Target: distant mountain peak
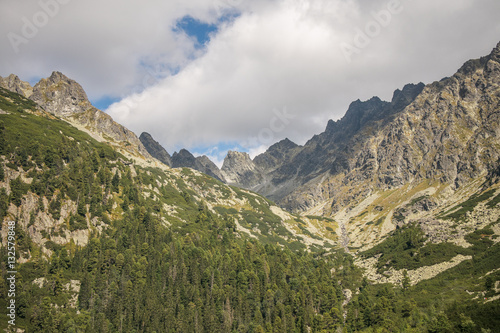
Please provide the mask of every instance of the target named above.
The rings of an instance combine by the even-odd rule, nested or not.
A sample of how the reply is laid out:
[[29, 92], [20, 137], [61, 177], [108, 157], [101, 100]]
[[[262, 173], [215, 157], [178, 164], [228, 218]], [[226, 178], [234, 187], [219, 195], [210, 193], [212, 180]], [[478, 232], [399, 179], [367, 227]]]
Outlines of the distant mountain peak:
[[244, 152], [232, 151], [228, 151], [227, 155], [224, 160], [221, 170], [222, 173], [227, 182], [231, 184], [256, 184], [260, 182], [260, 178], [255, 176], [256, 172], [255, 173], [256, 167], [248, 153]]
[[10, 74], [8, 77], [4, 78], [3, 79], [0, 75], [0, 87], [2, 87], [10, 91], [15, 92], [27, 98], [28, 98], [32, 95], [33, 91], [33, 87], [27, 82], [21, 80], [18, 76], [14, 74]]
[[170, 154], [155, 140], [153, 138], [148, 132], [144, 132], [140, 135], [139, 139], [150, 154], [161, 162], [169, 166], [172, 166], [172, 162]]
[[187, 159], [192, 160], [194, 164], [195, 156], [187, 150], [183, 148], [181, 148], [178, 153], [177, 151], [173, 153], [172, 158], [173, 167], [182, 167], [187, 166]]

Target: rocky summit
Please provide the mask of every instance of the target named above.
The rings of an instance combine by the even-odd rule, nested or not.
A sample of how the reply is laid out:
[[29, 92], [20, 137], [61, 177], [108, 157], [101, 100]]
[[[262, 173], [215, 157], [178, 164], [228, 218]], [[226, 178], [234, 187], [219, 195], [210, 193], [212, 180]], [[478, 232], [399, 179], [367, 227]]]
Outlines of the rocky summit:
[[261, 183], [262, 182], [262, 178], [253, 162], [248, 154], [248, 153], [233, 151], [229, 151], [223, 163], [221, 170], [227, 182], [231, 184], [237, 184], [239, 185], [244, 184], [248, 187], [251, 188]]
[[47, 111], [57, 116], [64, 117], [70, 117], [78, 113], [82, 113], [93, 108], [84, 91], [80, 84], [59, 72], [54, 71], [49, 78], [41, 79], [33, 88], [33, 94], [28, 97]]
[[179, 152], [175, 152], [172, 156], [172, 167], [177, 168], [188, 167], [197, 170], [217, 179], [217, 180], [224, 181], [224, 178], [217, 166], [206, 156], [200, 156], [196, 157], [187, 150], [182, 148]]

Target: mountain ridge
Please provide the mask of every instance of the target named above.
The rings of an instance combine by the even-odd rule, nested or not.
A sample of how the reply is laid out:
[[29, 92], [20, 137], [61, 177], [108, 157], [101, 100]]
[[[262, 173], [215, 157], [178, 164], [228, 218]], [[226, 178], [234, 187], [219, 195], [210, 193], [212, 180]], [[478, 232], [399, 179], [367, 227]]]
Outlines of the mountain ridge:
[[134, 133], [123, 126], [115, 122], [109, 115], [94, 107], [90, 102], [84, 90], [79, 83], [69, 78], [60, 72], [55, 71], [47, 78], [42, 78], [33, 88], [26, 82], [20, 80], [16, 75], [12, 74], [5, 78], [0, 77], [0, 86], [14, 92], [19, 93], [23, 96], [33, 101], [46, 111], [64, 120], [86, 132], [99, 141], [107, 141], [111, 143], [130, 158], [149, 163], [154, 161], [146, 149]]

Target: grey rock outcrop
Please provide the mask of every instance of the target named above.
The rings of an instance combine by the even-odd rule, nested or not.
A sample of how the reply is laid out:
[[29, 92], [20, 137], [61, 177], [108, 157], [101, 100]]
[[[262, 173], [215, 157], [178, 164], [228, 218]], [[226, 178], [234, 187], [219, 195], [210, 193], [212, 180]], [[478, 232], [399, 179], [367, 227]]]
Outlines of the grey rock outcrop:
[[287, 163], [293, 155], [294, 150], [296, 150], [301, 146], [299, 146], [287, 138], [269, 147], [266, 152], [259, 155], [255, 157], [253, 161], [257, 167], [265, 172], [271, 171]]
[[143, 132], [139, 137], [140, 140], [144, 146], [150, 154], [152, 156], [168, 166], [172, 166], [172, 162], [170, 154], [147, 132]]
[[210, 160], [207, 156], [203, 155], [204, 156], [200, 156], [196, 157], [197, 165], [201, 166], [199, 167], [201, 168], [197, 171], [200, 171], [206, 174], [223, 182], [227, 182], [226, 181], [221, 171], [217, 166], [217, 165]]
[[[365, 102], [356, 101], [351, 104], [344, 117], [337, 121], [329, 121], [325, 131], [309, 140], [304, 146], [300, 146], [287, 139], [280, 141], [269, 148], [266, 152], [255, 157], [253, 161], [243, 158], [235, 159], [236, 153], [229, 154], [224, 163], [222, 170], [228, 179], [235, 185], [254, 190], [279, 202], [290, 210], [302, 210], [312, 205], [307, 200], [307, 196], [288, 197], [291, 193], [303, 191], [302, 185], [316, 184], [320, 180], [331, 175], [351, 170], [355, 165], [350, 159], [353, 155], [354, 150], [361, 140], [365, 139], [367, 129], [373, 132], [382, 126], [414, 100], [424, 87], [423, 83], [415, 85], [411, 84], [407, 85], [401, 90], [396, 90], [391, 102], [381, 101], [377, 96]], [[314, 200], [325, 193], [325, 189], [319, 189], [314, 185], [316, 193], [308, 196]], [[229, 163], [232, 159], [239, 161]]]
[[221, 170], [224, 177], [229, 184], [245, 184], [245, 187], [250, 188], [261, 183], [262, 181], [261, 171], [255, 165], [248, 154], [249, 153], [245, 153], [233, 151], [229, 151], [223, 163]]
[[89, 130], [91, 133], [96, 134], [104, 140], [114, 144], [119, 147], [121, 151], [126, 151], [134, 157], [149, 159], [151, 159], [151, 156], [146, 149], [135, 133], [134, 133], [115, 121], [106, 113], [93, 107], [82, 113], [77, 113], [66, 118], [70, 123], [80, 125], [80, 128]]
[[184, 148], [178, 152], [174, 152], [172, 157], [149, 133], [143, 132], [139, 138], [147, 150], [152, 156], [168, 166], [176, 168], [188, 167], [197, 170], [210, 176], [220, 181], [225, 182], [225, 180], [219, 168], [205, 155], [196, 157]]
[[[280, 198], [291, 191], [291, 188], [298, 184], [291, 179], [290, 175], [294, 173], [293, 167], [290, 163], [297, 153], [301, 151], [302, 147], [294, 143], [288, 139], [284, 139], [268, 148], [264, 153], [258, 155], [252, 160], [247, 153], [236, 152], [232, 151], [228, 152], [221, 170], [225, 177], [228, 183], [256, 191], [274, 200]], [[275, 171], [282, 168], [282, 175]]]
[[195, 156], [191, 154], [188, 150], [184, 149], [182, 149], [178, 152], [174, 152], [172, 156], [172, 167], [176, 168], [187, 167], [191, 168], [196, 169], [197, 165]]
[[[337, 122], [330, 122], [326, 131], [306, 144], [307, 148], [315, 147], [320, 154], [310, 154], [308, 160], [319, 166], [316, 170], [331, 168], [320, 185], [317, 180], [312, 180], [300, 187], [283, 199], [282, 204], [292, 210], [305, 209], [325, 200], [332, 200], [330, 212], [337, 211], [349, 202], [359, 199], [374, 189], [387, 189], [425, 180], [437, 181], [442, 184], [449, 184], [456, 189], [472, 179], [498, 168], [500, 136], [498, 104], [500, 100], [498, 93], [500, 86], [500, 64], [498, 60], [499, 46], [489, 56], [466, 62], [454, 76], [425, 86], [406, 86], [402, 92], [396, 92], [390, 105], [375, 99], [365, 102], [354, 102], [344, 118]], [[358, 116], [348, 121], [352, 112]], [[362, 120], [368, 116], [368, 121]]]
[[47, 111], [57, 116], [64, 117], [68, 117], [77, 113], [81, 113], [93, 108], [85, 92], [79, 83], [56, 71], [51, 74], [50, 78], [42, 79], [33, 87], [33, 94], [29, 97], [31, 99]]

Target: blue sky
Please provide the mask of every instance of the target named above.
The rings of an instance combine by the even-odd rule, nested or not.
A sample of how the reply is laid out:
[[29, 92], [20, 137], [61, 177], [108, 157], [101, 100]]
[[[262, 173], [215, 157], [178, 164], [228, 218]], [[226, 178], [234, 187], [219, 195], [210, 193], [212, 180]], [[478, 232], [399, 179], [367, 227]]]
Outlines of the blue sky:
[[91, 103], [97, 108], [101, 110], [106, 110], [110, 105], [119, 101], [121, 99], [118, 97], [105, 96], [97, 100], [92, 100]]
[[187, 34], [188, 36], [196, 38], [199, 47], [203, 47], [210, 39], [210, 34], [216, 33], [218, 29], [217, 24], [211, 24], [205, 23], [190, 16], [185, 16], [177, 22], [174, 31], [181, 31]]

